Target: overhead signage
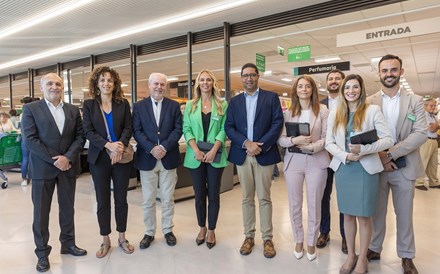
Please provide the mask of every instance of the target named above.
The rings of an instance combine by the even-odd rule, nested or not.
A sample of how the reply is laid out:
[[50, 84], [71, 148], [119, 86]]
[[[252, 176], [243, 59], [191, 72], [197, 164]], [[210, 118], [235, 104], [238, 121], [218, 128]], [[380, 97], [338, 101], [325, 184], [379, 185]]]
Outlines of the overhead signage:
[[261, 54], [257, 53], [256, 56], [256, 65], [258, 69], [259, 72], [265, 72], [265, 56]]
[[301, 61], [310, 60], [311, 52], [311, 46], [309, 45], [302, 45], [304, 46], [300, 46], [291, 48], [288, 49], [288, 62], [292, 62]]
[[440, 17], [435, 17], [437, 18], [432, 18], [393, 25], [376, 28], [353, 32], [340, 34], [337, 35], [337, 47], [341, 47], [375, 42], [397, 39], [401, 38], [440, 32], [439, 26], [440, 24]]
[[295, 67], [294, 70], [294, 76], [297, 76], [307, 74], [314, 74], [327, 73], [331, 71], [331, 70], [338, 69], [342, 71], [349, 71], [350, 69], [350, 63], [349, 61], [347, 62], [343, 62], [327, 64], [323, 64], [312, 66]]
[[278, 54], [278, 55], [283, 56], [285, 55], [285, 49], [283, 47], [279, 46], [277, 46]]

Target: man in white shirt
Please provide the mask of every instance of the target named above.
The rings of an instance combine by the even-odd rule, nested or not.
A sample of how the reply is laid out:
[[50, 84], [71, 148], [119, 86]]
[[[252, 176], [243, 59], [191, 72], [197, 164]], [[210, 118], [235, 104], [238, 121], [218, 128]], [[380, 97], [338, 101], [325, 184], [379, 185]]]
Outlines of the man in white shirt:
[[80, 113], [77, 107], [62, 101], [62, 95], [64, 91], [63, 81], [56, 73], [50, 73], [41, 77], [40, 88], [44, 95], [44, 100], [27, 104], [23, 106], [22, 129], [25, 143], [30, 152], [29, 159], [29, 176], [32, 181], [32, 200], [34, 205], [33, 220], [33, 230], [36, 247], [35, 252], [38, 258], [37, 271], [42, 272], [49, 270], [50, 266], [48, 258], [52, 247], [48, 245], [49, 235], [49, 217], [53, 193], [56, 185], [60, 215], [59, 220], [61, 233], [59, 239], [61, 243], [61, 254], [70, 254], [76, 256], [82, 256], [87, 254], [86, 250], [77, 247], [75, 243], [74, 210], [76, 179], [79, 156], [85, 141]]
[[380, 177], [376, 214], [373, 218], [373, 228], [372, 239], [367, 254], [368, 260], [379, 260], [386, 231], [386, 218], [389, 192], [392, 192], [394, 210], [396, 215], [396, 223], [397, 233], [396, 237], [397, 253], [402, 260], [402, 266], [405, 274], [417, 274], [418, 272], [412, 260], [415, 256], [415, 243], [413, 225], [413, 211], [414, 187], [415, 179], [423, 175], [423, 168], [418, 148], [426, 141], [426, 121], [422, 98], [400, 88], [400, 77], [403, 73], [402, 60], [397, 56], [389, 54], [384, 56], [379, 62], [379, 74], [383, 89], [368, 98], [367, 102], [381, 106], [386, 120], [392, 132], [392, 136], [395, 144], [388, 150], [379, 153], [384, 169]]
[[[437, 133], [439, 126], [437, 119], [435, 116], [437, 105], [437, 101], [432, 98], [424, 100], [426, 118], [428, 123], [427, 128], [427, 134], [428, 138], [426, 142], [420, 147], [420, 152], [424, 169], [429, 181], [429, 188], [435, 188], [440, 189], [440, 184], [437, 176], [438, 162], [438, 152]], [[429, 189], [425, 186], [424, 175], [416, 180], [416, 188], [420, 190], [426, 191]]]

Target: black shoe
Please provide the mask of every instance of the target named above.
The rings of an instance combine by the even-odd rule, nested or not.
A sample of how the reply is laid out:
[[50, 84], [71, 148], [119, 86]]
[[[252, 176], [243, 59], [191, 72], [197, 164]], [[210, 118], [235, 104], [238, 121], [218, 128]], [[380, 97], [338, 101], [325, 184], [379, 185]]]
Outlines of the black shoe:
[[73, 245], [67, 248], [62, 248], [61, 250], [61, 254], [70, 254], [74, 256], [83, 256], [87, 254], [87, 251], [76, 246], [77, 245]]
[[348, 253], [347, 243], [345, 238], [343, 238], [342, 241], [341, 251], [345, 254], [349, 254]]
[[375, 252], [370, 249], [368, 249], [367, 254], [367, 259], [368, 261], [375, 260], [380, 260], [380, 253]]
[[330, 240], [329, 234], [320, 234], [317, 240], [317, 242], [316, 247], [319, 248], [324, 248]]
[[440, 185], [436, 185], [438, 186], [429, 186], [429, 188], [438, 189], [440, 189]]
[[166, 243], [170, 246], [175, 246], [177, 242], [177, 240], [174, 234], [172, 233], [174, 232], [170, 232], [164, 235], [164, 236], [166, 240]]
[[149, 247], [152, 242], [153, 240], [154, 242], [154, 236], [150, 236], [146, 234], [145, 234], [139, 245], [140, 249], [145, 249]]
[[415, 186], [415, 188], [423, 191], [427, 191], [428, 189], [426, 186], [422, 185], [420, 186]]
[[50, 264], [48, 258], [49, 257], [42, 257], [38, 259], [38, 262], [36, 266], [36, 270], [39, 272], [45, 272], [49, 270], [50, 268]]

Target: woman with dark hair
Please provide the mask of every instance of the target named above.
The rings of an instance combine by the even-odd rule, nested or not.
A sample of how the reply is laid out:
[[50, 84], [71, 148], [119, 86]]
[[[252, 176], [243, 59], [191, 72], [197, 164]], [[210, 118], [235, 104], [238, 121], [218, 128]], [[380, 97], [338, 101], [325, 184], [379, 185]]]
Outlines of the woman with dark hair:
[[[289, 210], [291, 223], [296, 244], [294, 250], [294, 254], [297, 259], [301, 259], [304, 254], [304, 232], [302, 218], [303, 192], [303, 185], [306, 184], [308, 220], [307, 237], [307, 260], [312, 261], [318, 256], [315, 248], [319, 230], [321, 215], [321, 202], [326, 182], [327, 172], [327, 168], [330, 161], [328, 154], [324, 149], [327, 126], [328, 109], [319, 102], [317, 85], [312, 77], [307, 75], [303, 75], [296, 80], [293, 86], [291, 97], [292, 103], [290, 109], [285, 112], [285, 122], [309, 123], [309, 135], [287, 136], [286, 126], [283, 127], [283, 131], [278, 141], [279, 145], [286, 148], [283, 165], [289, 201]], [[295, 148], [295, 150], [288, 150], [289, 146]]]
[[[339, 211], [344, 214], [344, 226], [348, 251], [348, 256], [339, 273], [343, 274], [356, 273], [366, 273], [368, 260], [366, 256], [372, 233], [372, 217], [376, 210], [376, 202], [379, 185], [379, 174], [383, 168], [378, 152], [386, 150], [393, 145], [391, 134], [379, 106], [366, 104], [366, 92], [363, 80], [359, 75], [351, 74], [343, 80], [338, 98], [338, 106], [329, 114], [326, 142], [326, 148], [333, 156], [330, 166], [335, 172], [335, 178]], [[360, 133], [367, 132], [374, 129], [377, 133], [378, 140], [369, 144], [351, 144], [350, 138]], [[356, 257], [355, 250], [355, 241], [357, 230], [356, 220], [359, 224], [360, 252]]]
[[120, 77], [116, 71], [106, 66], [96, 68], [91, 74], [89, 82], [89, 91], [93, 99], [84, 101], [83, 116], [83, 125], [86, 138], [89, 140], [88, 161], [96, 192], [98, 221], [100, 229], [100, 233], [103, 237], [103, 243], [95, 255], [99, 258], [105, 257], [111, 248], [111, 243], [109, 235], [111, 231], [111, 193], [110, 185], [113, 181], [113, 192], [115, 208], [116, 229], [119, 233], [118, 244], [125, 253], [132, 254], [135, 248], [126, 240], [125, 235], [128, 214], [127, 191], [129, 182], [130, 168], [130, 163], [120, 163], [124, 149], [129, 143], [132, 133], [132, 117], [129, 103], [123, 96]]
[[[198, 223], [200, 230], [196, 240], [197, 245], [202, 245], [206, 241], [207, 247], [210, 249], [216, 245], [215, 230], [220, 207], [220, 187], [223, 170], [228, 164], [226, 155], [225, 142], [226, 135], [224, 129], [224, 125], [226, 117], [227, 102], [220, 98], [220, 91], [217, 85], [217, 81], [213, 73], [208, 70], [202, 70], [197, 76], [194, 89], [194, 96], [192, 100], [187, 102], [184, 115], [183, 128], [183, 133], [187, 144], [187, 148], [184, 162], [184, 166], [189, 168], [192, 179], [195, 196], [195, 205]], [[209, 150], [203, 150], [199, 145], [200, 141], [208, 143], [213, 147]], [[206, 220], [208, 212], [208, 230], [206, 227]], [[216, 154], [221, 154], [217, 161]], [[208, 211], [206, 203], [208, 197]]]

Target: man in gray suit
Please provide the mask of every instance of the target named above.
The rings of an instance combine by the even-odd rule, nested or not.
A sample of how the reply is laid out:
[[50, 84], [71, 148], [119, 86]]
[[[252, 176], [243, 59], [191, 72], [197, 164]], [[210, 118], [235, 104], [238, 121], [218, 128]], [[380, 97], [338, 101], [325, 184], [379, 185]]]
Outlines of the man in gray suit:
[[368, 103], [380, 105], [391, 130], [395, 145], [388, 150], [379, 153], [384, 169], [380, 176], [380, 182], [377, 205], [376, 214], [373, 218], [373, 233], [367, 256], [368, 260], [379, 260], [386, 231], [386, 219], [389, 191], [392, 190], [393, 204], [396, 216], [397, 238], [397, 254], [402, 260], [402, 266], [405, 274], [417, 274], [418, 272], [412, 260], [415, 256], [415, 245], [413, 225], [413, 204], [415, 180], [424, 174], [419, 148], [426, 140], [426, 121], [423, 102], [421, 97], [401, 89], [399, 80], [404, 71], [402, 67], [402, 61], [398, 56], [386, 55], [379, 61], [379, 74], [382, 85], [382, 90], [368, 98]]
[[52, 247], [48, 245], [49, 235], [49, 217], [53, 193], [56, 185], [59, 208], [59, 221], [61, 233], [59, 239], [61, 243], [61, 254], [70, 254], [76, 256], [86, 255], [86, 250], [77, 247], [75, 243], [74, 218], [74, 206], [76, 178], [79, 156], [84, 144], [83, 129], [79, 109], [73, 105], [63, 102], [61, 96], [64, 91], [63, 81], [56, 73], [50, 73], [41, 77], [40, 88], [44, 95], [44, 100], [26, 104], [23, 108], [22, 128], [25, 142], [30, 152], [29, 173], [32, 184], [32, 199], [34, 207], [33, 214], [33, 231], [36, 248], [35, 252], [38, 258], [37, 271], [42, 272], [49, 270], [50, 266], [48, 258]]

